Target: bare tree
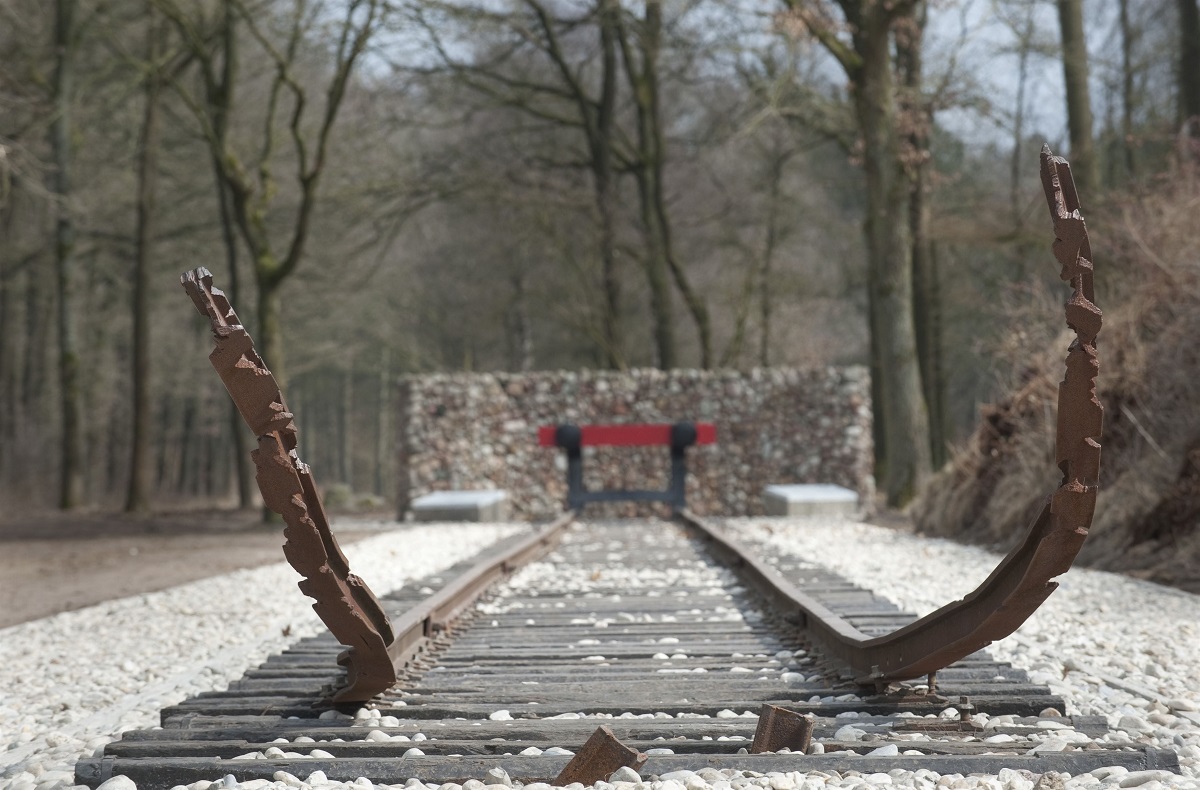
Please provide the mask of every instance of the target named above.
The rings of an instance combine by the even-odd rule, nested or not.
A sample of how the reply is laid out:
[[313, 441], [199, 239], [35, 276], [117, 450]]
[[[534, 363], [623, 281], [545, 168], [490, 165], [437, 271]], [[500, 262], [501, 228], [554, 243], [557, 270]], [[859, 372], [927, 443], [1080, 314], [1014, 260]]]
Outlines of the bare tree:
[[1000, 50], [1001, 54], [1014, 54], [1017, 60], [1015, 95], [1011, 126], [1012, 151], [1009, 161], [1009, 208], [1014, 232], [1018, 232], [1021, 227], [1027, 201], [1022, 191], [1023, 175], [1027, 169], [1025, 145], [1028, 131], [1027, 122], [1028, 95], [1030, 86], [1030, 65], [1034, 57], [1040, 55], [1049, 57], [1057, 55], [1057, 42], [1052, 42], [1036, 23], [1036, 13], [1040, 0], [1009, 0], [997, 6], [997, 20], [1007, 28], [1014, 40], [1011, 45]]
[[[626, 148], [617, 120], [620, 78], [618, 44], [621, 8], [618, 0], [593, 0], [579, 17], [559, 18], [543, 0], [520, 0], [510, 12], [502, 13], [423, 0], [411, 6], [415, 22], [423, 28], [446, 68], [464, 85], [499, 105], [518, 111], [539, 122], [579, 131], [585, 148], [585, 167], [590, 175], [597, 230], [597, 253], [600, 265], [602, 298], [598, 341], [605, 366], [620, 369], [627, 366], [621, 322], [622, 301], [617, 239], [619, 165], [630, 157], [617, 149]], [[445, 23], [465, 16], [467, 24], [485, 22], [506, 36], [493, 49], [469, 58], [453, 53], [446, 43]], [[590, 33], [594, 29], [595, 56], [582, 64], [573, 59], [570, 46], [581, 39], [580, 29]], [[529, 68], [528, 53], [537, 56], [533, 68]], [[564, 163], [556, 160], [550, 167], [564, 167]], [[429, 15], [440, 14], [442, 18], [434, 22]]]
[[[213, 60], [202, 63], [207, 111], [212, 120], [212, 141], [209, 148], [220, 220], [221, 236], [226, 258], [228, 280], [225, 287], [232, 304], [240, 304], [241, 286], [237, 229], [231, 206], [232, 200], [218, 152], [227, 149], [231, 113], [238, 76], [238, 52], [237, 17], [228, 1], [219, 5], [214, 36], [217, 42]], [[235, 403], [229, 403], [229, 423], [233, 454], [233, 471], [239, 506], [244, 509], [252, 505], [254, 495], [248, 441]]]
[[674, 253], [670, 219], [664, 189], [666, 156], [660, 95], [659, 64], [662, 46], [663, 20], [661, 0], [645, 0], [643, 17], [635, 23], [619, 27], [621, 49], [627, 78], [630, 84], [638, 118], [636, 159], [633, 166], [638, 185], [642, 224], [646, 242], [646, 265], [651, 288], [651, 297], [660, 368], [676, 367], [676, 352], [669, 292], [665, 281], [667, 271], [671, 274], [697, 329], [702, 369], [713, 366], [711, 324], [705, 300], [692, 285], [685, 270]]
[[82, 504], [84, 486], [83, 457], [82, 393], [74, 295], [77, 264], [75, 247], [76, 231], [70, 203], [72, 196], [72, 103], [75, 86], [75, 59], [78, 41], [75, 23], [76, 0], [56, 0], [54, 30], [54, 71], [50, 88], [54, 115], [50, 128], [50, 146], [54, 166], [50, 186], [55, 202], [55, 253], [57, 284], [58, 370], [59, 374], [62, 424], [59, 506], [64, 509], [72, 509]]
[[125, 505], [126, 511], [143, 512], [148, 510], [152, 468], [149, 444], [153, 417], [150, 396], [150, 364], [149, 300], [152, 246], [156, 225], [158, 171], [161, 140], [161, 96], [164, 79], [162, 59], [167, 28], [151, 7], [147, 7], [144, 100], [144, 110], [138, 154], [137, 218], [133, 280], [133, 349], [131, 371], [132, 427], [129, 482]]
[[[1134, 79], [1133, 56], [1135, 33], [1130, 18], [1128, 0], [1119, 0], [1119, 22], [1121, 41], [1121, 73], [1122, 77], [1121, 92], [1122, 101], [1121, 146], [1127, 179], [1132, 180], [1136, 174], [1136, 162], [1133, 141]], [[1195, 45], [1200, 48], [1200, 41]]]
[[939, 273], [931, 234], [930, 177], [931, 162], [930, 141], [933, 125], [933, 100], [925, 95], [924, 76], [924, 41], [928, 12], [927, 0], [915, 0], [912, 10], [896, 32], [897, 70], [901, 82], [900, 105], [908, 154], [907, 158], [910, 176], [909, 219], [912, 247], [914, 317], [917, 349], [925, 402], [928, 411], [931, 459], [934, 466], [940, 466], [946, 459], [947, 450], [944, 367], [941, 336], [942, 322]]
[[[330, 137], [355, 68], [386, 11], [382, 0], [346, 0], [340, 20], [333, 23], [333, 60], [314, 128], [307, 111], [312, 99], [309, 82], [298, 73], [301, 52], [333, 9], [327, 3], [295, 0], [288, 18], [283, 42], [273, 40], [268, 24], [270, 6], [251, 7], [241, 0], [223, 0], [223, 14], [236, 13], [274, 71], [268, 87], [264, 118], [256, 152], [242, 152], [228, 134], [222, 133], [217, 121], [229, 124], [236, 107], [211, 104], [208, 98], [221, 93], [222, 85], [216, 69], [212, 26], [200, 10], [196, 15], [174, 0], [153, 0], [176, 27], [199, 64], [206, 96], [194, 96], [177, 80], [175, 86], [195, 116], [214, 159], [219, 162], [219, 176], [230, 193], [232, 216], [250, 253], [257, 294], [258, 345], [265, 360], [281, 383], [286, 381], [281, 322], [280, 286], [295, 272], [305, 253], [320, 181], [328, 162]], [[280, 189], [276, 169], [283, 152], [277, 149], [280, 136], [286, 137], [296, 185], [296, 204], [281, 240], [274, 237], [269, 218]]]
[[912, 242], [909, 211], [911, 191], [910, 151], [904, 140], [906, 132], [898, 110], [892, 48], [897, 27], [908, 22], [914, 10], [914, 0], [784, 0], [791, 13], [786, 21], [813, 36], [837, 61], [849, 79], [859, 132], [867, 196], [866, 234], [868, 251], [870, 335], [873, 373], [879, 383], [884, 444], [882, 469], [888, 504], [902, 505], [912, 498], [931, 470], [929, 422], [922, 386], [913, 313]]

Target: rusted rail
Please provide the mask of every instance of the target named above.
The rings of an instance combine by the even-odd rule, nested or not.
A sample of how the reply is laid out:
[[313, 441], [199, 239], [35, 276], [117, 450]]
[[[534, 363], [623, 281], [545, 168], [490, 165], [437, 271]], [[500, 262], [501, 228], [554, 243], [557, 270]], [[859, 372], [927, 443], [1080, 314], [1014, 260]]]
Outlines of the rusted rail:
[[251, 454], [257, 470], [256, 478], [266, 506], [284, 518], [284, 555], [292, 566], [305, 578], [298, 584], [303, 593], [315, 599], [313, 608], [340, 643], [348, 647], [337, 660], [346, 670], [346, 684], [332, 696], [335, 703], [362, 702], [393, 686], [405, 665], [424, 649], [427, 639], [471, 604], [494, 580], [551, 549], [575, 514], [570, 513], [513, 546], [503, 554], [481, 563], [450, 587], [407, 613], [394, 626], [368, 586], [353, 573], [333, 534], [308, 466], [301, 461], [297, 452], [297, 430], [278, 383], [254, 348], [254, 343], [223, 292], [213, 286], [212, 274], [203, 267], [181, 275], [181, 282], [200, 313], [208, 318], [217, 344], [209, 358], [247, 425], [258, 439], [258, 448]]
[[533, 561], [552, 550], [561, 538], [564, 530], [576, 517], [575, 511], [569, 511], [551, 523], [519, 541], [504, 551], [479, 562], [429, 598], [399, 616], [393, 625], [395, 637], [388, 650], [391, 663], [398, 671], [427, 649], [430, 639], [439, 632], [444, 630], [494, 584], [523, 565]]
[[751, 555], [735, 539], [686, 511], [682, 516], [730, 563], [738, 566], [764, 596], [799, 616], [803, 625], [824, 647], [851, 667], [858, 682], [878, 684], [927, 676], [1014, 632], [1058, 586], [1053, 579], [1069, 570], [1088, 533], [1096, 500], [1103, 412], [1094, 390], [1098, 367], [1096, 340], [1101, 324], [1101, 311], [1095, 306], [1090, 244], [1068, 163], [1044, 147], [1041, 156], [1041, 176], [1055, 231], [1054, 254], [1062, 268], [1060, 277], [1071, 284], [1072, 294], [1065, 307], [1067, 324], [1077, 335], [1068, 350], [1065, 378], [1059, 389], [1055, 459], [1064, 476], [1057, 490], [1049, 497], [1022, 540], [975, 591], [888, 635], [871, 638], [796, 588], [772, 568]]
[[337, 701], [364, 700], [390, 687], [397, 678], [386, 649], [394, 640], [390, 621], [368, 586], [349, 570], [349, 564], [332, 532], [309, 469], [297, 455], [297, 430], [278, 383], [256, 351], [251, 338], [223, 292], [213, 286], [212, 274], [203, 267], [181, 275], [181, 282], [200, 313], [208, 318], [217, 344], [209, 358], [247, 425], [257, 438], [258, 448], [251, 453], [257, 470], [256, 479], [267, 507], [284, 518], [284, 555], [292, 566], [305, 578], [299, 583], [301, 591], [317, 601], [312, 606], [340, 643], [349, 647], [337, 660], [347, 671], [347, 684], [334, 695]]

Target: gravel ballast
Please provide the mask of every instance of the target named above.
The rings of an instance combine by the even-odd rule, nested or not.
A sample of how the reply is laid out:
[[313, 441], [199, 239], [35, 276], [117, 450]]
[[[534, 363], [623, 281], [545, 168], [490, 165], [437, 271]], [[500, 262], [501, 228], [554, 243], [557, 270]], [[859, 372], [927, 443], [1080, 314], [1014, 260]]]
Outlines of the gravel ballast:
[[[989, 647], [993, 655], [1029, 672], [1032, 681], [1045, 684], [1065, 699], [1068, 714], [1104, 715], [1119, 738], [1177, 751], [1184, 776], [1109, 777], [1103, 786], [1200, 788], [1200, 634], [1200, 596], [1111, 573], [1076, 567], [1058, 579], [1060, 586], [1015, 635]], [[777, 555], [785, 553], [823, 566], [921, 616], [970, 592], [994, 570], [1002, 555], [974, 547], [850, 521], [815, 520], [733, 519], [726, 526]], [[1066, 788], [1095, 786], [1086, 776], [1066, 780]]]
[[[0, 631], [0, 659], [14, 669], [13, 687], [0, 703], [0, 758], [0, 789], [45, 790], [72, 784], [72, 764], [129, 728], [154, 726], [159, 708], [206, 689], [221, 688], [268, 655], [321, 627], [295, 586], [296, 573], [284, 565], [235, 573], [149, 595], [125, 599]], [[1200, 597], [1107, 573], [1075, 569], [1062, 578], [1062, 586], [1016, 636], [992, 647], [993, 654], [1027, 671], [1066, 700], [1069, 714], [1104, 714], [1119, 739], [1170, 749], [1179, 755], [1181, 774], [1103, 769], [1077, 777], [1009, 771], [990, 777], [943, 776], [927, 771], [886, 771], [865, 775], [830, 772], [748, 773], [706, 770], [656, 777], [615, 776], [596, 790], [815, 790], [826, 787], [1012, 788], [1022, 790], [1095, 787], [1200, 788]], [[726, 524], [750, 542], [768, 546], [774, 556], [793, 555], [822, 565], [921, 615], [972, 590], [995, 566], [1000, 556], [983, 550], [853, 522], [810, 519], [734, 519]], [[459, 560], [514, 529], [503, 525], [432, 525], [371, 539], [348, 550], [353, 567], [380, 593]], [[284, 775], [240, 784], [248, 790], [305, 786], [365, 790], [372, 785], [365, 778], [349, 784], [330, 782], [318, 771], [309, 776]], [[501, 786], [468, 781], [467, 786], [443, 785], [440, 790], [504, 790]], [[105, 783], [104, 790], [133, 790], [133, 783], [121, 776]], [[211, 790], [239, 787], [233, 777], [214, 777]], [[438, 789], [410, 779], [408, 790]], [[207, 783], [197, 782], [189, 790], [209, 790]], [[528, 785], [525, 790], [548, 790], [546, 785]]]
[[[0, 707], [0, 790], [45, 790], [73, 783], [74, 760], [89, 755], [127, 730], [157, 726], [159, 709], [204, 691], [224, 688], [251, 667], [303, 637], [319, 633], [324, 627], [297, 586], [299, 575], [283, 561], [277, 564], [209, 578], [159, 592], [119, 599], [0, 630], [0, 663], [7, 675]], [[354, 570], [379, 596], [476, 554], [481, 548], [524, 527], [516, 524], [430, 524], [381, 534], [343, 548]], [[354, 529], [386, 528], [356, 520]]]

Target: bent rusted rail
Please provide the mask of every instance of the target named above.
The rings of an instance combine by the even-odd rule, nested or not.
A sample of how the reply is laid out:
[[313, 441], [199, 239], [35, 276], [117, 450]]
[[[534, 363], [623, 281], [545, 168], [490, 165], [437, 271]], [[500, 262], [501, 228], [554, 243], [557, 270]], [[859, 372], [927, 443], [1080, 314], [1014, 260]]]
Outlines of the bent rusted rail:
[[1067, 324], [1077, 335], [1068, 350], [1065, 377], [1059, 388], [1055, 459], [1063, 474], [1061, 484], [1045, 503], [1023, 539], [973, 592], [883, 637], [869, 637], [787, 582], [776, 570], [754, 558], [733, 538], [687, 512], [683, 517], [705, 536], [715, 551], [740, 568], [759, 591], [782, 608], [798, 614], [807, 630], [834, 655], [850, 666], [858, 682], [875, 684], [924, 677], [1014, 632], [1058, 586], [1053, 579], [1069, 570], [1089, 531], [1096, 499], [1103, 411], [1094, 390], [1098, 367], [1096, 340], [1103, 316], [1095, 305], [1090, 245], [1068, 163], [1044, 147], [1041, 154], [1041, 176], [1055, 231], [1054, 255], [1062, 267], [1060, 276], [1071, 284], [1072, 294], [1065, 307]]
[[392, 627], [378, 600], [364, 582], [349, 571], [349, 564], [331, 530], [309, 469], [297, 455], [297, 430], [277, 382], [253, 346], [253, 341], [222, 291], [213, 287], [212, 275], [206, 268], [198, 268], [181, 276], [181, 282], [200, 313], [208, 318], [217, 344], [209, 358], [247, 425], [257, 438], [258, 448], [252, 452], [258, 485], [268, 508], [283, 517], [285, 542], [283, 547], [286, 560], [305, 578], [298, 584], [303, 593], [315, 599], [313, 608], [340, 643], [349, 647], [337, 659], [347, 670], [347, 685], [336, 692], [335, 702], [364, 700], [390, 687], [397, 677], [386, 648], [394, 641]]
[[256, 351], [253, 342], [223, 292], [213, 286], [212, 274], [202, 267], [181, 276], [181, 282], [200, 313], [209, 319], [217, 345], [209, 357], [242, 417], [257, 438], [259, 448], [252, 452], [257, 481], [266, 506], [284, 518], [284, 557], [305, 578], [298, 584], [303, 593], [315, 599], [313, 608], [340, 643], [349, 647], [337, 659], [347, 672], [346, 684], [334, 693], [334, 703], [362, 702], [393, 686], [404, 666], [423, 650], [427, 639], [470, 605], [495, 580], [552, 548], [574, 516], [573, 512], [515, 544], [508, 551], [481, 563], [419, 606], [403, 614], [394, 626], [369, 588], [351, 569], [333, 534], [308, 466], [301, 461], [297, 452], [297, 430], [277, 382]]

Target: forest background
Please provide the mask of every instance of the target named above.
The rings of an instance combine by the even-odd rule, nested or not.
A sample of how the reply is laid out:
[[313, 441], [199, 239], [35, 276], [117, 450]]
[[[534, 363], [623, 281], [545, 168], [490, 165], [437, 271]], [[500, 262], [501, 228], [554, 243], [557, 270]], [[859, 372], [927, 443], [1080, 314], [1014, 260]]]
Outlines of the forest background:
[[[177, 284], [181, 271], [205, 265], [232, 299], [300, 418], [302, 450], [334, 505], [381, 504], [394, 492], [395, 377], [424, 371], [870, 364], [875, 378], [878, 475], [888, 504], [905, 505], [979, 427], [981, 408], [1029, 382], [1035, 358], [1061, 340], [1063, 289], [1050, 253], [1051, 230], [1036, 169], [1042, 143], [1070, 157], [1094, 236], [1101, 306], [1152, 311], [1144, 289], [1194, 281], [1195, 160], [1200, 111], [1200, 15], [1193, 0], [131, 0], [0, 0], [0, 497], [8, 514], [52, 508], [146, 509], [196, 502], [254, 505], [247, 437], [206, 358], [212, 338]], [[1169, 414], [1142, 415], [1137, 434], [1168, 456]]]

